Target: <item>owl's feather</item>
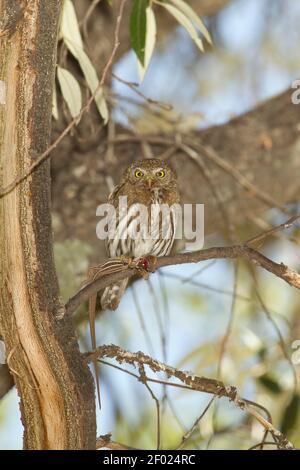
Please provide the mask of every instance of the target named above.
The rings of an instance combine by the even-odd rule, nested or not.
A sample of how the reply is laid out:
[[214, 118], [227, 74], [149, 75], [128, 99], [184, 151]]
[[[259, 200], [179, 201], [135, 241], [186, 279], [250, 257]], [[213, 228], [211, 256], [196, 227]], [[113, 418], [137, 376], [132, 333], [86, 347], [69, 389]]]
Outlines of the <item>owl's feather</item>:
[[[158, 215], [155, 219], [155, 211], [151, 212], [151, 208], [159, 208], [162, 203], [171, 206], [180, 200], [176, 176], [172, 169], [163, 161], [156, 159], [139, 160], [129, 166], [123, 176], [120, 183], [113, 191], [109, 197], [109, 202], [115, 206], [117, 214], [117, 222], [115, 231], [112, 238], [107, 239], [106, 244], [108, 253], [111, 258], [123, 256], [138, 258], [149, 255], [158, 256], [164, 256], [169, 254], [174, 241], [177, 219], [176, 211], [171, 211], [170, 217], [165, 219]], [[102, 309], [116, 309], [127, 286], [126, 280], [105, 289], [101, 299]], [[136, 209], [140, 203], [148, 208], [149, 217], [148, 224], [152, 213], [154, 214], [152, 222], [154, 229], [152, 237], [146, 236], [141, 229], [136, 238], [133, 237], [139, 213]], [[119, 197], [127, 195], [128, 213], [120, 215], [118, 211]], [[139, 180], [134, 177], [137, 168], [143, 175]], [[163, 170], [165, 176], [161, 178], [156, 175]], [[148, 184], [151, 179], [152, 185]]]
[[103, 309], [114, 310], [118, 307], [120, 300], [124, 293], [128, 283], [128, 279], [126, 279], [110, 286], [106, 287], [103, 293], [101, 300], [101, 305]]

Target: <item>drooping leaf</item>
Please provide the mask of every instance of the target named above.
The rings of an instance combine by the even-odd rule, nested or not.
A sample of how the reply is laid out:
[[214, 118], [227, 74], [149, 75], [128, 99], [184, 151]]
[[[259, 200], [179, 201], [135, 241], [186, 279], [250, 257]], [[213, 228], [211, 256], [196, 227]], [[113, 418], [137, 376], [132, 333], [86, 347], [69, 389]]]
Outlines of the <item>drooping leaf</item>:
[[157, 3], [166, 9], [186, 30], [199, 49], [203, 52], [204, 50], [203, 43], [201, 39], [200, 39], [196, 30], [192, 22], [184, 13], [174, 6], [168, 3], [156, 2]]
[[75, 43], [68, 38], [64, 38], [65, 43], [72, 54], [78, 61], [81, 69], [83, 73], [89, 87], [92, 93], [95, 93], [95, 97], [94, 97], [98, 110], [104, 121], [106, 123], [108, 122], [109, 114], [107, 106], [102, 87], [99, 87], [99, 80], [95, 69], [92, 63], [87, 55], [84, 50]]
[[282, 433], [286, 434], [290, 431], [295, 427], [297, 423], [300, 406], [300, 396], [296, 394], [295, 394], [290, 401], [286, 407], [285, 410], [281, 423], [281, 429]]
[[60, 38], [67, 38], [75, 44], [83, 49], [83, 42], [81, 36], [74, 6], [72, 0], [64, 0], [61, 19], [60, 32]]
[[66, 69], [58, 66], [57, 73], [58, 81], [61, 89], [62, 95], [67, 104], [69, 110], [72, 117], [75, 118], [79, 115], [82, 105], [82, 98], [80, 86], [74, 76]]
[[203, 35], [210, 44], [212, 44], [212, 40], [210, 34], [205, 25], [201, 19], [191, 7], [183, 0], [170, 0], [170, 2], [174, 4], [178, 9], [182, 11], [185, 15], [188, 18], [193, 22]]
[[156, 23], [155, 16], [151, 7], [147, 7], [146, 12], [146, 38], [145, 45], [144, 66], [138, 59], [138, 68], [140, 80], [142, 82], [145, 74], [148, 67], [155, 47], [156, 39]]
[[[107, 123], [109, 116], [108, 110], [102, 87], [99, 87], [99, 82], [96, 71], [89, 58], [85, 52], [75, 11], [74, 6], [71, 0], [65, 0], [63, 6], [62, 16], [60, 28], [60, 36], [64, 41], [69, 50], [78, 61], [88, 85], [92, 93], [95, 93], [95, 102], [99, 112], [105, 123]], [[97, 88], [97, 92], [95, 92]]]
[[133, 0], [133, 4], [131, 12], [130, 21], [130, 31], [131, 43], [132, 47], [136, 54], [142, 66], [144, 66], [145, 55], [146, 35], [146, 29], [147, 19], [146, 10], [148, 6], [148, 0]]

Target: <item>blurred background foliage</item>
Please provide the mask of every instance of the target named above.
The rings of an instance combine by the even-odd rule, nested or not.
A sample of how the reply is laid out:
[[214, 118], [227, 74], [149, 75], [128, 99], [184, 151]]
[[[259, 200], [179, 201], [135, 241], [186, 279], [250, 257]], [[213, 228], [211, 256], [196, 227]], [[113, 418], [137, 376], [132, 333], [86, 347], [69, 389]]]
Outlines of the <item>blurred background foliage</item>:
[[[152, 276], [149, 282], [139, 280], [130, 286], [117, 312], [102, 312], [97, 319], [97, 344], [114, 343], [132, 351], [141, 351], [176, 367], [214, 378], [220, 377], [226, 384], [237, 386], [241, 395], [267, 408], [272, 416], [275, 426], [285, 432], [296, 447], [300, 447], [299, 387], [294, 381], [299, 375], [299, 365], [291, 364], [292, 342], [300, 338], [299, 293], [274, 276], [260, 270], [252, 271], [246, 263], [239, 261], [236, 270], [232, 261], [216, 261], [194, 266], [170, 267]], [[300, 3], [292, 0], [232, 0], [215, 15], [204, 19], [215, 43], [201, 55], [183, 28], [177, 27], [159, 41], [144, 82], [139, 89], [145, 95], [173, 106], [172, 110], [155, 108], [116, 78], [112, 79], [111, 89], [107, 90], [108, 102], [113, 105], [113, 119], [139, 132], [178, 132], [219, 124], [254, 107], [261, 101], [289, 87], [293, 80], [300, 77]], [[133, 377], [106, 365], [101, 365], [102, 410], [97, 410], [99, 434], [112, 433], [113, 439], [136, 448], [156, 448], [157, 426], [156, 404], [146, 388]], [[215, 400], [184, 445], [188, 449], [246, 449], [262, 440], [263, 428], [223, 398]], [[178, 448], [184, 436], [212, 398], [204, 394], [151, 383], [151, 389], [160, 402], [162, 448]], [[90, 263], [90, 246], [77, 237], [55, 243], [55, 257], [63, 299], [67, 300], [79, 287]], [[263, 242], [259, 249], [278, 262], [283, 261], [294, 269], [300, 270], [299, 229], [295, 226]], [[22, 448], [22, 431], [16, 393], [13, 389], [0, 403], [0, 448]], [[114, 75], [130, 82], [138, 81], [135, 58], [132, 51], [123, 56], [114, 66]], [[75, 320], [82, 350], [91, 349], [86, 305], [77, 314]], [[271, 210], [258, 222], [257, 233], [265, 227], [264, 223], [275, 224], [283, 222], [287, 217], [278, 210]], [[206, 238], [206, 246], [229, 243], [219, 233]], [[247, 239], [249, 226], [237, 227], [240, 239]], [[93, 46], [87, 40], [86, 47], [93, 63], [97, 65], [97, 57], [93, 57]], [[75, 5], [80, 18], [81, 7], [77, 1]], [[89, 28], [97, 28], [91, 17]], [[57, 224], [54, 213], [54, 233]]]

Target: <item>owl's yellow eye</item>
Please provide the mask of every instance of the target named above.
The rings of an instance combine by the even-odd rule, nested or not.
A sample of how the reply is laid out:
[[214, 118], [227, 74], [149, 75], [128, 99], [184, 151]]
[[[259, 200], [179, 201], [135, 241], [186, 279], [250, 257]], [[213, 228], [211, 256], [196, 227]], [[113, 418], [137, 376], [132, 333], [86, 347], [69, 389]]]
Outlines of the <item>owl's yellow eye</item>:
[[135, 171], [135, 176], [136, 178], [140, 178], [144, 175], [142, 171], [138, 169], [136, 170]]
[[157, 172], [157, 176], [160, 178], [164, 178], [165, 176], [165, 171], [163, 170], [161, 170]]

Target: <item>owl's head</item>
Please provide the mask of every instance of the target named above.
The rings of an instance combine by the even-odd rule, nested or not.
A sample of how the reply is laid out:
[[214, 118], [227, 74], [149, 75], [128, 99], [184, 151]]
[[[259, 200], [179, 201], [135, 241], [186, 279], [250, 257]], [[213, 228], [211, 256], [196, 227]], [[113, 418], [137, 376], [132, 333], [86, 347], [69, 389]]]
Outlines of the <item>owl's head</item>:
[[139, 160], [130, 165], [125, 172], [123, 178], [132, 184], [150, 190], [157, 188], [164, 188], [169, 189], [177, 187], [177, 176], [174, 170], [164, 161], [157, 159], [146, 159], [144, 160]]

